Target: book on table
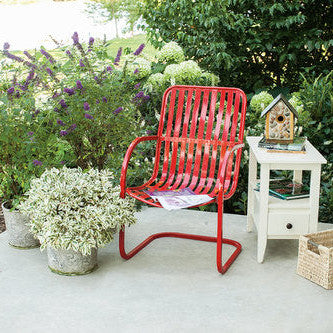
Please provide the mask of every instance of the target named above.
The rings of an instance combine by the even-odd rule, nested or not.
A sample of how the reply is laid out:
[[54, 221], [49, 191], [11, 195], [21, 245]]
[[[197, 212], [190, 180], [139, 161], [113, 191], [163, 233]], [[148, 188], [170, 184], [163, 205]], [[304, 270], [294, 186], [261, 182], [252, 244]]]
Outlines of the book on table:
[[197, 194], [192, 190], [187, 187], [182, 189], [176, 190], [166, 190], [162, 191], [156, 190], [145, 190], [144, 192], [150, 196], [153, 200], [157, 201], [161, 204], [164, 209], [170, 210], [186, 208], [199, 205], [211, 201], [213, 198], [208, 195], [203, 195]]
[[[309, 186], [301, 183], [295, 182], [285, 179], [273, 179], [275, 180], [270, 180], [269, 185], [269, 194], [274, 197], [284, 200], [300, 199], [309, 197], [310, 190]], [[260, 189], [260, 183], [258, 183], [254, 189], [258, 192]]]
[[267, 142], [266, 137], [262, 137], [258, 144], [258, 147], [262, 148], [266, 148], [268, 152], [280, 152], [301, 153], [305, 153], [305, 149], [307, 138], [305, 137], [300, 137], [294, 138], [293, 142], [288, 144], [279, 143]]

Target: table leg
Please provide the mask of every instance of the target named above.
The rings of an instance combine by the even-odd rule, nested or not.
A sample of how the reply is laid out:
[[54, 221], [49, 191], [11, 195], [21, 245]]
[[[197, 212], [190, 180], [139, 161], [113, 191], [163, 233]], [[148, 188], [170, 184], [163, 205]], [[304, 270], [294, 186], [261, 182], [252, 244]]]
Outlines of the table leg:
[[318, 223], [319, 204], [320, 188], [321, 166], [320, 164], [314, 167], [311, 171], [310, 190], [310, 212], [309, 231], [310, 233], [315, 232], [317, 231]]
[[259, 210], [258, 233], [258, 235], [257, 262], [262, 263], [264, 259], [264, 256], [267, 243], [267, 232], [268, 204], [269, 186], [269, 182], [270, 170], [268, 164], [261, 164], [260, 173], [260, 195]]
[[294, 170], [293, 175], [293, 181], [298, 183], [302, 183], [302, 170]]
[[253, 152], [251, 148], [250, 147], [249, 161], [249, 165], [248, 186], [248, 192], [247, 213], [247, 229], [248, 233], [253, 231], [253, 226], [254, 222], [253, 218], [254, 214], [254, 202], [253, 183], [256, 181], [257, 177], [257, 161]]

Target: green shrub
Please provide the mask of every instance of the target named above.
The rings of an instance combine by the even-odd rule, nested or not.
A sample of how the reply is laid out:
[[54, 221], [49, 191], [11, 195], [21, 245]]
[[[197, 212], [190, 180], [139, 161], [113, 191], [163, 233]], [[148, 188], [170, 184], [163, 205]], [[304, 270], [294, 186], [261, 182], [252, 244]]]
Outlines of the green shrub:
[[145, 27], [152, 42], [156, 47], [161, 47], [163, 42], [176, 41], [183, 49], [186, 57], [196, 60], [202, 68], [219, 76], [225, 86], [236, 86], [248, 92], [264, 87], [286, 86], [296, 91], [300, 80], [299, 73], [313, 72], [318, 75], [325, 70], [331, 70], [333, 47], [333, 43], [331, 27], [333, 2], [318, 0], [291, 1], [279, 0], [262, 1], [258, 0], [249, 1], [239, 0], [226, 1], [188, 0], [143, 0], [143, 18], [147, 24]]
[[136, 85], [140, 78], [149, 74], [144, 72], [150, 66], [144, 58], [137, 58], [145, 45], [141, 45], [130, 57], [131, 61], [126, 61], [120, 66], [122, 51], [121, 47], [113, 60], [107, 54], [108, 43], [96, 41], [91, 37], [86, 45], [80, 43], [78, 33], [72, 35], [73, 45], [65, 50], [63, 57], [55, 60], [51, 54], [42, 48], [34, 54], [24, 53], [28, 60], [14, 55], [8, 51], [10, 45], [6, 44], [2, 53], [8, 58], [29, 68], [31, 77], [28, 83], [15, 83], [11, 88], [20, 92], [27, 84], [32, 91], [35, 101], [39, 100], [39, 111], [35, 116], [41, 124], [40, 129], [50, 134], [56, 135], [58, 139], [68, 143], [75, 155], [74, 165], [79, 166], [84, 169], [90, 167], [103, 169], [107, 163], [109, 167], [120, 169], [119, 156], [123, 157], [128, 145], [137, 134], [137, 128], [140, 121], [137, 109], [148, 97]]
[[[32, 74], [23, 72], [17, 72], [18, 69], [8, 62], [3, 62], [2, 82], [0, 89], [0, 196], [3, 200], [8, 201], [10, 206], [14, 208], [18, 205], [25, 191], [29, 188], [31, 178], [40, 175], [48, 165], [61, 166], [62, 162], [66, 160], [69, 162], [73, 159], [73, 154], [69, 146], [59, 138], [46, 130], [40, 117], [39, 100], [35, 97], [31, 88], [31, 82], [34, 78]], [[21, 85], [20, 77], [24, 76], [24, 73], [28, 75]], [[13, 79], [12, 74], [15, 74]]]
[[309, 140], [323, 155], [327, 159], [328, 163], [322, 166], [321, 188], [320, 205], [320, 215], [319, 220], [323, 222], [332, 222], [333, 208], [333, 71], [326, 76], [322, 75], [316, 78], [304, 78], [301, 88], [298, 94], [301, 101], [304, 106], [304, 111], [305, 115], [299, 120], [302, 127], [302, 135], [307, 136]]

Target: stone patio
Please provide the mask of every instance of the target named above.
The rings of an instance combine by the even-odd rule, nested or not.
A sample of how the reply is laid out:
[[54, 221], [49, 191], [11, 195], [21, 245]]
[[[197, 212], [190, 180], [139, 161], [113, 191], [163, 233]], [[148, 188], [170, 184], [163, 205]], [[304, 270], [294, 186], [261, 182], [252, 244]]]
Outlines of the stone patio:
[[[0, 326], [1, 332], [200, 332], [333, 332], [333, 326], [330, 311], [333, 307], [333, 294], [296, 274], [297, 252], [298, 241], [292, 240], [269, 240], [263, 265], [256, 262], [256, 233], [246, 233], [246, 216], [225, 214], [225, 237], [237, 239], [243, 246], [243, 251], [227, 273], [222, 276], [215, 269], [215, 244], [168, 238], [157, 240], [128, 262], [120, 257], [117, 247], [117, 240], [99, 251], [99, 269], [89, 275], [77, 277], [62, 276], [49, 272], [46, 255], [38, 249], [18, 250], [7, 246], [7, 232], [0, 234]], [[170, 212], [155, 208], [146, 208], [138, 214], [139, 222], [127, 231], [127, 244], [129, 249], [150, 232], [175, 230], [214, 235], [216, 214], [189, 210]], [[319, 229], [332, 229], [333, 225], [321, 224]]]

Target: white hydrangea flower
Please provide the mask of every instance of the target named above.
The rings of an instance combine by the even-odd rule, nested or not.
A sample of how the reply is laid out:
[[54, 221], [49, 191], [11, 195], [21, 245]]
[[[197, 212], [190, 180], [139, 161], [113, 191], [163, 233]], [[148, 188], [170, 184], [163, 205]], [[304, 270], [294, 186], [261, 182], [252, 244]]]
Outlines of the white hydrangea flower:
[[208, 72], [203, 72], [201, 75], [201, 80], [203, 85], [206, 85], [217, 86], [220, 80], [219, 77], [212, 73]]
[[199, 66], [196, 62], [192, 60], [187, 60], [189, 61], [184, 61], [179, 64], [180, 68], [181, 75], [183, 79], [187, 79], [194, 80], [199, 79], [202, 73], [202, 72]]
[[162, 62], [171, 63], [175, 63], [177, 64], [182, 62], [185, 58], [184, 53], [182, 49], [177, 43], [172, 41], [164, 45], [160, 51], [158, 52], [157, 57], [158, 61]]
[[161, 73], [155, 73], [150, 76], [145, 84], [145, 86], [144, 87], [150, 91], [158, 90], [159, 88], [163, 87], [165, 80], [165, 78], [163, 74]]
[[303, 109], [304, 111], [304, 106], [301, 101], [298, 95], [297, 97], [297, 94], [293, 94], [291, 99], [289, 99], [289, 103], [293, 106], [298, 113], [298, 114], [302, 113]]
[[176, 79], [177, 81], [181, 80], [181, 68], [179, 64], [171, 64], [166, 67], [164, 71], [164, 76], [165, 80], [169, 81], [172, 78]]
[[165, 80], [174, 84], [194, 84], [199, 80], [202, 73], [201, 69], [200, 68], [196, 62], [192, 60], [188, 60], [190, 61], [185, 61], [179, 64], [174, 64], [168, 65], [165, 69], [164, 74]]
[[263, 91], [253, 96], [250, 103], [251, 109], [256, 112], [261, 112], [274, 100], [273, 96], [266, 91]]
[[148, 76], [151, 72], [151, 62], [148, 60], [142, 57], [138, 57], [133, 60], [134, 61], [128, 62], [127, 66], [126, 71], [128, 75], [134, 76], [138, 79], [140, 79]]

